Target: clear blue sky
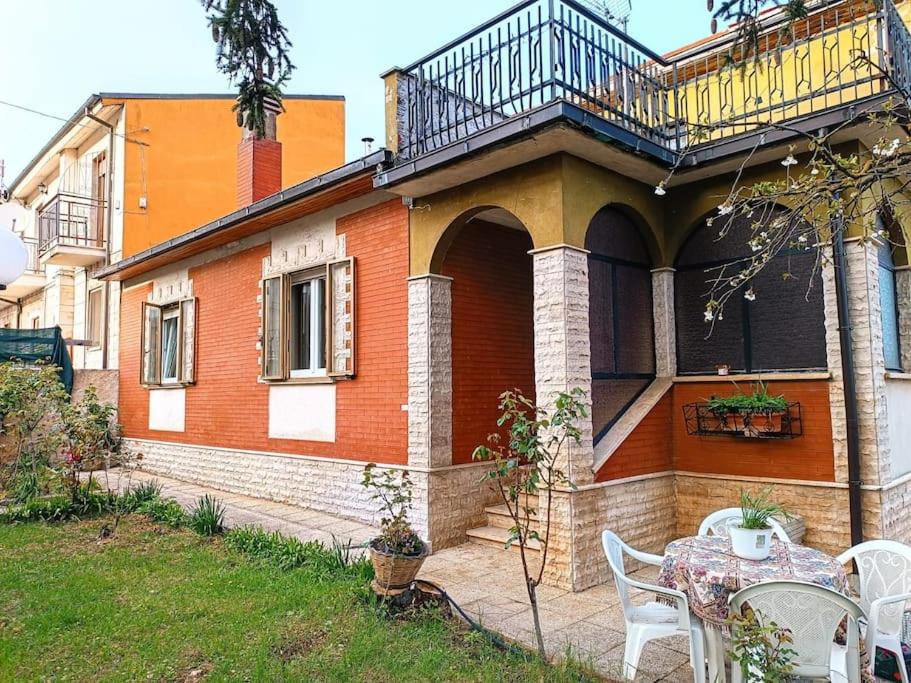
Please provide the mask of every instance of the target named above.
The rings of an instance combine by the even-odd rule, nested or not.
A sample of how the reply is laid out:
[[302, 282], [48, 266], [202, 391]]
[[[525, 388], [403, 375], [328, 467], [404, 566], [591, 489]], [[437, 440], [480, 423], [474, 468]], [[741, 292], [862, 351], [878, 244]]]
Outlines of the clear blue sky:
[[[229, 92], [229, 85], [214, 66], [214, 46], [199, 1], [191, 0], [0, 0], [0, 99], [62, 117], [70, 116], [92, 92]], [[275, 0], [294, 45], [292, 58], [297, 67], [287, 92], [335, 94], [347, 97], [347, 159], [360, 156], [365, 134], [383, 140], [383, 89], [379, 74], [394, 65], [404, 66], [513, 4], [515, 0], [330, 0]], [[660, 53], [706, 35], [710, 18], [704, 0], [634, 0], [630, 34]], [[15, 110], [0, 103], [0, 159], [5, 159], [7, 183], [23, 168], [62, 122]]]

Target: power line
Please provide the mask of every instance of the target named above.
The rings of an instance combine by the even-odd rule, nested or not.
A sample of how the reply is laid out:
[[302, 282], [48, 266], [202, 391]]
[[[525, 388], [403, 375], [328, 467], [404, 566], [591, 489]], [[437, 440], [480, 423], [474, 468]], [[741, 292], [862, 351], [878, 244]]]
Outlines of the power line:
[[[67, 124], [73, 125], [84, 128], [96, 128], [100, 124], [87, 124], [79, 122], [77, 117], [67, 118], [52, 114], [4, 100], [0, 100], [0, 105], [2, 105], [29, 113], [63, 122]], [[148, 143], [130, 138], [125, 135], [114, 131], [114, 135], [128, 142], [148, 146]]]

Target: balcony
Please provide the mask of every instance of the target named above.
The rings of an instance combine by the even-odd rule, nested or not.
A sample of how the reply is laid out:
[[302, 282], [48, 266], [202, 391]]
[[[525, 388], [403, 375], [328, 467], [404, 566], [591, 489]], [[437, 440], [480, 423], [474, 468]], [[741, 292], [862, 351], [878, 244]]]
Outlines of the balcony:
[[105, 202], [87, 197], [63, 193], [55, 196], [39, 215], [39, 230], [38, 255], [42, 264], [50, 264], [64, 266], [88, 266], [105, 259]]
[[[911, 36], [891, 0], [885, 0], [877, 12], [854, 0], [823, 1], [784, 38], [778, 26], [768, 26], [760, 36], [756, 58], [749, 58], [744, 69], [724, 68], [735, 36], [723, 36], [668, 59], [653, 52], [574, 0], [528, 0], [496, 17], [396, 74], [397, 103], [395, 115], [400, 164], [502, 126], [505, 131], [513, 118], [526, 117], [525, 127], [533, 126], [536, 113], [559, 101], [575, 106], [581, 120], [594, 121], [606, 135], [668, 163], [694, 149], [778, 123], [806, 117], [884, 97], [893, 90], [890, 80], [904, 87], [911, 82]], [[867, 55], [867, 63], [855, 59], [859, 51]]]
[[38, 258], [38, 242], [33, 238], [22, 237], [22, 240], [26, 247], [28, 254], [28, 258], [25, 272], [18, 278], [6, 287], [0, 294], [4, 299], [20, 299], [43, 288], [46, 281], [44, 265]]

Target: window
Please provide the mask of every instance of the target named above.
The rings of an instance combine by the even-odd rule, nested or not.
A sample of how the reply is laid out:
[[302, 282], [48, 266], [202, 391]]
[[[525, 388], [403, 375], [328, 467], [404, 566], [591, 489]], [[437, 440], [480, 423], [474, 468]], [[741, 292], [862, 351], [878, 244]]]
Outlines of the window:
[[269, 381], [321, 377], [337, 377], [354, 376], [354, 328], [353, 324], [354, 274], [354, 260], [349, 258], [300, 272], [267, 278], [263, 285], [262, 378]]
[[196, 299], [187, 299], [165, 306], [161, 306], [150, 303], [143, 303], [141, 383], [148, 386], [188, 384], [195, 381], [195, 361]]
[[300, 276], [292, 277], [290, 290], [289, 331], [290, 377], [326, 375], [326, 315], [325, 296], [326, 274], [322, 271], [319, 275]]
[[40, 317], [37, 316], [32, 318], [32, 329], [40, 329]]
[[682, 247], [676, 263], [675, 286], [675, 310], [678, 368], [678, 374], [716, 374], [718, 365], [728, 365], [732, 372], [757, 372], [826, 369], [825, 322], [821, 278], [815, 267], [817, 254], [812, 250], [782, 250], [750, 281], [757, 298], [749, 300], [743, 296], [743, 286], [726, 302], [722, 320], [717, 320], [713, 327], [704, 320], [707, 293], [719, 267], [725, 266], [730, 273], [743, 267], [751, 252], [748, 244], [752, 223], [744, 217], [735, 217], [726, 237], [718, 239], [719, 222], [712, 227], [705, 224], [698, 228]]
[[102, 329], [103, 313], [103, 289], [100, 287], [89, 291], [87, 303], [87, 339], [93, 347], [101, 344], [103, 333]]
[[896, 258], [903, 258], [904, 242], [900, 226], [885, 209], [878, 217], [878, 228], [886, 233], [888, 239], [877, 249], [880, 310], [883, 338], [884, 363], [887, 370], [896, 371], [902, 370], [897, 282], [896, 283]]

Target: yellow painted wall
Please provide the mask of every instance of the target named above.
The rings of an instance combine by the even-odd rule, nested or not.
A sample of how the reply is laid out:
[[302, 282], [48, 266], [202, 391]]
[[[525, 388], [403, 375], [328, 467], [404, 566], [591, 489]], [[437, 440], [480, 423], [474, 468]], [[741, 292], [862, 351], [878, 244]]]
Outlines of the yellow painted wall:
[[[129, 256], [188, 231], [236, 209], [236, 150], [242, 134], [231, 111], [233, 97], [198, 98], [153, 99], [149, 98], [105, 99], [104, 104], [123, 104], [126, 108], [126, 138], [144, 143], [127, 142], [125, 148], [123, 257]], [[283, 144], [282, 185], [287, 187], [344, 163], [345, 102], [338, 99], [289, 99], [284, 101], [286, 112], [278, 117], [278, 138]], [[140, 199], [147, 197], [147, 209], [140, 208]]]

